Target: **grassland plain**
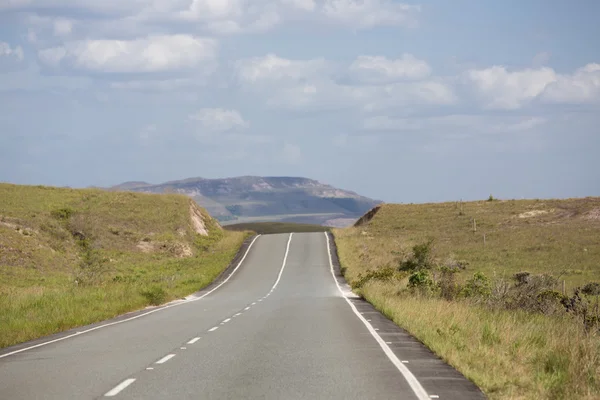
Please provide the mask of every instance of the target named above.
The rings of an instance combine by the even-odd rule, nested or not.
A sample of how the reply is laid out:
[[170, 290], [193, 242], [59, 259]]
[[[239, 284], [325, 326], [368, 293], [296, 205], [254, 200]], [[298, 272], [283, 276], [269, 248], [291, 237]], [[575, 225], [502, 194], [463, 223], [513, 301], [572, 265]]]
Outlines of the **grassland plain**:
[[123, 313], [185, 296], [206, 286], [226, 268], [249, 233], [223, 230], [218, 223], [185, 195], [159, 195], [124, 192], [110, 192], [88, 189], [80, 190], [49, 187], [0, 184], [0, 348], [116, 316]]
[[252, 231], [258, 234], [272, 234], [298, 232], [327, 232], [332, 229], [328, 227], [319, 225], [295, 223], [277, 222], [253, 222], [245, 223], [233, 224], [224, 226], [224, 229], [234, 231]]
[[[482, 272], [496, 282], [510, 282], [514, 274], [525, 271], [535, 274], [547, 273], [559, 277], [555, 290], [562, 292], [564, 280], [566, 294], [570, 295], [574, 288], [600, 279], [600, 197], [562, 200], [519, 200], [407, 205], [383, 205], [370, 221], [351, 228], [333, 230], [343, 270], [348, 282], [357, 282], [370, 271], [397, 270], [402, 260], [406, 260], [413, 246], [432, 240], [432, 258], [437, 265], [461, 265], [467, 268], [456, 273], [459, 283], [464, 283], [477, 272]], [[407, 330], [474, 382], [492, 399], [600, 399], [600, 340], [597, 329], [586, 330], [580, 320], [560, 310], [549, 315], [517, 309], [509, 310], [459, 296], [449, 301], [432, 294], [423, 294], [407, 289], [407, 274], [398, 273], [390, 279], [371, 279], [357, 291], [399, 325]]]

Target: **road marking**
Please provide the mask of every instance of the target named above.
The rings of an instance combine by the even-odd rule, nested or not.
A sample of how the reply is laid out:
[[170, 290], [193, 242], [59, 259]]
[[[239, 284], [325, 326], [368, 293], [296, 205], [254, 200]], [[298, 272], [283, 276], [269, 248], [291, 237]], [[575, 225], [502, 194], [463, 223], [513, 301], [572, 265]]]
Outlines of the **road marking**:
[[111, 397], [115, 396], [127, 387], [133, 383], [136, 379], [132, 378], [131, 378], [122, 382], [103, 396], [107, 397]]
[[147, 367], [146, 370], [154, 370], [154, 368], [152, 367]]
[[197, 341], [201, 339], [200, 337], [196, 337], [187, 342], [187, 344], [193, 344], [197, 342]]
[[205, 294], [199, 297], [184, 301], [166, 305], [164, 306], [136, 316], [122, 320], [109, 323], [92, 328], [59, 338], [24, 348], [0, 355], [0, 359], [12, 355], [50, 344], [68, 339], [76, 336], [94, 331], [103, 328], [131, 321], [148, 315], [160, 311], [173, 307], [197, 301], [207, 296], [225, 284], [234, 275], [248, 255], [250, 250], [256, 241], [262, 235], [258, 234], [253, 240], [246, 251], [244, 255], [238, 264], [225, 280]]
[[254, 302], [250, 305], [256, 305], [256, 302]]
[[392, 342], [386, 342], [386, 344], [392, 344]]
[[175, 357], [175, 354], [169, 354], [157, 361], [155, 364], [162, 364], [168, 361], [174, 357]]
[[234, 318], [239, 316], [243, 314], [241, 313], [237, 313], [233, 316]]
[[231, 319], [232, 318], [228, 318], [223, 321], [222, 322], [222, 323], [226, 323], [230, 321]]
[[278, 277], [276, 281], [271, 289], [270, 294], [274, 291], [278, 284], [280, 280], [286, 264], [288, 256], [293, 233], [290, 233], [290, 235], [287, 243], [286, 250], [283, 261]]
[[435, 399], [439, 398], [439, 396], [437, 395], [430, 395], [430, 398]]
[[406, 360], [402, 360], [402, 363], [407, 364], [410, 362]]
[[252, 307], [249, 306], [244, 309], [246, 311], [250, 309]]
[[347, 298], [336, 277], [334, 271], [328, 234], [325, 232], [324, 234], [326, 238], [327, 248], [329, 259], [330, 271], [338, 289], [342, 296], [349, 305], [355, 314], [365, 325], [390, 360], [402, 374], [419, 400], [428, 400], [430, 397], [415, 376], [411, 372], [397, 357], [391, 349], [361, 314], [353, 303]]
[[181, 350], [185, 350], [188, 348], [184, 347], [180, 347]]
[[217, 326], [218, 327], [214, 327], [208, 330], [208, 332], [212, 332], [217, 330], [219, 327]]

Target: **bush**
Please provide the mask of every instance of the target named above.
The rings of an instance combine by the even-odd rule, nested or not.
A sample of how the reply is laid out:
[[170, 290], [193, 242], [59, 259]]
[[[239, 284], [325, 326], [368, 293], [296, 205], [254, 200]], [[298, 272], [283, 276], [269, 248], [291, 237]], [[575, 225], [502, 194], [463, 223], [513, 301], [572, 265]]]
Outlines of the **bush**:
[[73, 215], [74, 211], [74, 210], [68, 207], [58, 209], [52, 211], [51, 214], [54, 218], [61, 220], [67, 220]]
[[600, 284], [596, 282], [590, 282], [583, 287], [581, 291], [585, 294], [587, 295], [594, 296], [599, 296], [600, 294]]
[[466, 297], [477, 297], [486, 298], [491, 295], [491, 284], [490, 279], [481, 272], [476, 272], [465, 284], [464, 288], [462, 290], [461, 294]]
[[436, 285], [439, 287], [441, 297], [447, 300], [454, 300], [461, 293], [462, 287], [456, 282], [454, 270], [452, 270], [444, 267], [441, 271], [440, 277]]
[[140, 294], [146, 298], [151, 305], [159, 305], [165, 302], [167, 294], [161, 287], [157, 286], [153, 286], [149, 288], [141, 291]]
[[387, 267], [376, 270], [368, 270], [364, 276], [362, 273], [359, 274], [357, 279], [351, 285], [353, 289], [359, 289], [363, 287], [366, 283], [372, 280], [388, 281], [393, 278], [395, 272], [393, 268]]
[[408, 286], [411, 288], [425, 289], [429, 289], [433, 287], [433, 282], [430, 275], [428, 271], [424, 270], [420, 270], [412, 274], [409, 278], [409, 282]]
[[401, 261], [399, 266], [399, 270], [402, 271], [412, 272], [432, 269], [434, 266], [434, 262], [432, 254], [433, 248], [433, 240], [428, 240], [430, 241], [424, 243], [413, 246], [412, 250], [412, 254], [407, 258]]

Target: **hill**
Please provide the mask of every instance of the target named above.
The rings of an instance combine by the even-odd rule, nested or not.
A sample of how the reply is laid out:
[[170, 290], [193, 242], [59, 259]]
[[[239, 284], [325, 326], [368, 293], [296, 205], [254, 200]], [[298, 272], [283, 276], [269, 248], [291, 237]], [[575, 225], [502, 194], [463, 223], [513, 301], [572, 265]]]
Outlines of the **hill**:
[[343, 227], [350, 225], [365, 212], [381, 202], [307, 178], [285, 177], [267, 177], [245, 176], [236, 178], [216, 179], [192, 178], [154, 185], [143, 182], [128, 182], [108, 188], [113, 191], [123, 190], [148, 193], [177, 193], [186, 195], [192, 198], [223, 224], [263, 221], [301, 223]]
[[333, 230], [344, 275], [356, 291], [483, 389], [490, 399], [534, 398], [539, 399], [585, 399], [600, 398], [600, 314], [598, 307], [600, 284], [600, 197], [558, 200], [498, 200], [461, 203], [417, 204], [386, 204], [373, 210], [351, 228]]
[[211, 282], [230, 262], [247, 233], [224, 231], [209, 214], [184, 195], [160, 195], [126, 192], [110, 192], [94, 189], [77, 189], [0, 184], [0, 347], [116, 316], [122, 313], [188, 295]]

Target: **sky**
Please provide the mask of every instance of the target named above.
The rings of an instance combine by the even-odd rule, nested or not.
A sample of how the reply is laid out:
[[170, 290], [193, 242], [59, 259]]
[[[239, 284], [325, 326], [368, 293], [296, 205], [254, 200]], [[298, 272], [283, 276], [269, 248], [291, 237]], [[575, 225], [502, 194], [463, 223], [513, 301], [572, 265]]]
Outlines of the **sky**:
[[385, 0], [0, 0], [0, 182], [80, 187], [107, 186], [133, 180], [155, 183], [191, 177], [217, 178], [248, 175], [307, 177], [387, 202], [422, 202], [485, 199], [490, 195], [504, 199], [600, 196], [600, 3], [596, 0], [567, 1], [559, 0], [429, 0], [405, 2]]

